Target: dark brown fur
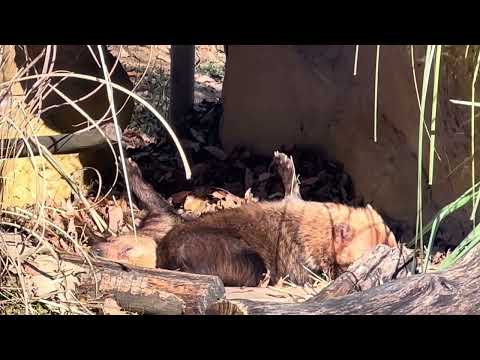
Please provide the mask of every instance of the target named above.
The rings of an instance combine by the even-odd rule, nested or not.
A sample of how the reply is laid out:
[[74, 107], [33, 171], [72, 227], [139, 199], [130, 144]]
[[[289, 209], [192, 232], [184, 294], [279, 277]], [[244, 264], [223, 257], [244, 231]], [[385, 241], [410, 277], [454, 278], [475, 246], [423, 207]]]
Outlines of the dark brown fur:
[[[130, 162], [130, 179], [134, 193], [150, 212], [139, 232], [141, 240], [136, 242], [130, 234], [108, 244], [96, 248], [101, 255], [119, 260], [124, 259], [141, 265], [204, 274], [218, 275], [227, 286], [257, 286], [268, 271], [272, 284], [287, 276], [295, 283], [303, 284], [310, 278], [306, 267], [315, 272], [323, 271], [334, 275], [343, 270], [367, 251], [379, 244], [396, 245], [395, 238], [376, 211], [369, 206], [365, 208], [356, 208], [330, 203], [309, 202], [293, 197], [287, 197], [282, 201], [253, 203], [236, 208], [208, 214], [191, 221], [183, 221], [170, 210], [168, 205], [143, 179], [137, 166]], [[156, 247], [156, 254], [151, 253]], [[129, 256], [130, 250], [135, 255]]]

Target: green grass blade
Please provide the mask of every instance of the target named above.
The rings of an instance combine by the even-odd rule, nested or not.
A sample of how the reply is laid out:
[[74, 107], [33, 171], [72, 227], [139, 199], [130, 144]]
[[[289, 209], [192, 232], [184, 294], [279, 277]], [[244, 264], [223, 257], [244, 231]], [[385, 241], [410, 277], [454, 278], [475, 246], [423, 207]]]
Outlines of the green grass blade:
[[[431, 231], [430, 239], [433, 241], [441, 221], [453, 213], [462, 208], [467, 204], [471, 202], [473, 198], [474, 194], [473, 193], [478, 188], [480, 184], [480, 182], [475, 185], [475, 188], [470, 188], [458, 198], [456, 200], [442, 208], [427, 225], [423, 227], [422, 236], [426, 235], [427, 233]], [[411, 246], [419, 240], [415, 237], [406, 245]], [[434, 225], [437, 223], [437, 226]]]
[[[422, 212], [422, 200], [423, 196], [422, 187], [423, 189], [422, 182], [423, 144], [423, 132], [425, 113], [426, 100], [431, 69], [434, 51], [434, 46], [428, 44], [427, 48], [422, 85], [422, 91], [420, 115], [418, 132], [419, 136], [418, 141], [418, 156], [417, 179], [417, 205], [416, 228], [416, 239], [419, 239], [420, 244], [421, 260], [423, 257], [423, 245]], [[418, 242], [416, 242], [415, 249], [418, 249]]]
[[[471, 165], [472, 187], [475, 183], [475, 154], [474, 150], [475, 146], [475, 85], [477, 78], [480, 62], [480, 51], [477, 56], [477, 61], [473, 77], [472, 85], [471, 114], [471, 120], [470, 118], [471, 126]], [[475, 215], [477, 210], [480, 197], [474, 198], [474, 204], [470, 220], [473, 222], [475, 228]]]
[[[426, 272], [430, 259], [431, 252], [433, 245], [440, 223], [447, 217], [451, 214], [473, 201], [474, 196], [478, 196], [478, 191], [473, 190], [476, 188], [471, 188], [457, 199], [448, 205], [443, 208], [425, 228], [425, 233], [430, 231], [429, 241], [426, 256], [425, 255], [426, 262], [423, 270]], [[478, 187], [480, 183], [476, 183], [475, 187]]]
[[437, 106], [438, 92], [439, 79], [440, 69], [441, 52], [442, 46], [437, 44], [436, 48], [435, 61], [434, 80], [434, 84], [432, 102], [432, 109], [431, 122], [430, 135], [431, 133], [430, 142], [429, 167], [429, 185], [433, 184], [434, 158], [435, 151], [436, 127]]
[[479, 244], [480, 240], [480, 225], [476, 226], [462, 242], [461, 244], [456, 247], [456, 249], [443, 260], [439, 267], [440, 270], [444, 270], [455, 264], [472, 249]]

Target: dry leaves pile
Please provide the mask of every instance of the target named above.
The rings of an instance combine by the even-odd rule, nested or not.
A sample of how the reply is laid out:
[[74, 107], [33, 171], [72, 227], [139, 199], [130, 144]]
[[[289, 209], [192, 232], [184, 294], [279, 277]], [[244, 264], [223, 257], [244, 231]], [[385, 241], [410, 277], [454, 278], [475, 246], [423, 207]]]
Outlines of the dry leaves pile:
[[[57, 253], [73, 253], [86, 257], [92, 240], [110, 234], [116, 234], [132, 230], [129, 208], [125, 199], [104, 199], [96, 203], [94, 196], [88, 199], [90, 204], [96, 204], [95, 209], [108, 227], [108, 231], [102, 233], [93, 221], [88, 211], [78, 199], [68, 200], [61, 204], [47, 204], [43, 209], [41, 218], [30, 215], [39, 212], [32, 209], [5, 209], [2, 219], [2, 233], [0, 237], [0, 313], [25, 313], [29, 314], [48, 313], [71, 314], [90, 314], [95, 310], [95, 304], [88, 306], [76, 297], [75, 290], [78, 281], [76, 274], [85, 270], [70, 263], [59, 260]], [[141, 211], [135, 210], [138, 221], [145, 215]], [[16, 227], [4, 225], [16, 223]], [[23, 231], [17, 231], [20, 226]]]
[[[186, 181], [175, 148], [166, 134], [161, 133], [155, 145], [147, 142], [142, 148], [138, 142], [136, 148], [131, 147], [128, 153], [139, 165], [145, 178], [161, 193], [167, 197], [183, 191], [204, 191], [197, 188], [206, 187], [217, 187], [243, 199], [247, 191], [260, 200], [270, 200], [282, 198], [284, 192], [281, 179], [271, 167], [271, 157], [256, 156], [246, 149], [237, 148], [228, 154], [222, 148], [219, 136], [219, 124], [223, 115], [223, 106], [221, 102], [212, 102], [204, 101], [195, 106], [186, 119], [189, 128], [178, 129], [177, 133], [186, 152], [192, 167], [193, 176], [191, 181]], [[353, 186], [349, 177], [343, 170], [342, 166], [318, 154], [293, 148], [280, 148], [281, 151], [293, 156], [300, 181], [301, 194], [306, 199], [318, 201], [331, 201], [355, 205], [361, 204], [363, 200], [355, 198]], [[175, 206], [180, 203], [175, 200]], [[136, 135], [137, 140], [142, 136]]]

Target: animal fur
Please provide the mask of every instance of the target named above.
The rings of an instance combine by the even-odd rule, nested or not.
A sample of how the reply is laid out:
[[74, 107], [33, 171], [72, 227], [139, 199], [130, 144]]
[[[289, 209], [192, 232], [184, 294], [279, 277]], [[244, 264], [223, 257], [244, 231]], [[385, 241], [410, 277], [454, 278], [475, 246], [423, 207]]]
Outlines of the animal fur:
[[131, 234], [119, 237], [108, 243], [97, 245], [96, 250], [101, 256], [117, 260], [122, 260], [137, 265], [219, 276], [226, 286], [258, 286], [268, 272], [272, 285], [288, 275], [290, 281], [301, 285], [308, 281], [309, 275], [305, 267], [314, 272], [326, 272], [334, 276], [344, 270], [366, 252], [381, 244], [396, 246], [395, 237], [378, 213], [370, 206], [363, 208], [355, 208], [339, 204], [305, 201], [293, 196], [288, 196], [282, 201], [250, 203], [237, 208], [229, 209], [205, 215], [192, 221], [185, 221], [171, 211], [167, 202], [162, 198], [144, 181], [138, 168], [133, 162], [129, 162], [130, 180], [133, 192], [150, 212], [140, 230], [136, 241]]

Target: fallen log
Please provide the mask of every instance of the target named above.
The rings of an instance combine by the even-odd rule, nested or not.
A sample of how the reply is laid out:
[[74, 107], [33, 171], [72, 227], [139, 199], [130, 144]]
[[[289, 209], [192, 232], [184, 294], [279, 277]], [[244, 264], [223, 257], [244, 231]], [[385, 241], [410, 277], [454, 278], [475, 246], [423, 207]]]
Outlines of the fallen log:
[[217, 276], [200, 275], [160, 269], [146, 269], [109, 261], [94, 259], [89, 266], [84, 257], [70, 254], [60, 254], [54, 257], [47, 247], [43, 246], [39, 248], [34, 246], [22, 236], [18, 234], [0, 233], [0, 255], [9, 257], [22, 263], [27, 273], [36, 280], [35, 284], [41, 287], [37, 290], [46, 295], [51, 290], [59, 286], [58, 282], [72, 282], [75, 278], [76, 289], [75, 293], [90, 302], [102, 303], [107, 299], [113, 299], [122, 308], [128, 311], [146, 314], [203, 314], [210, 304], [224, 298], [225, 290], [223, 284]]
[[480, 256], [480, 245], [478, 245], [456, 265], [448, 270], [410, 276], [388, 282], [380, 286], [338, 298], [327, 299], [323, 301], [315, 299], [299, 304], [256, 303], [249, 301], [243, 301], [238, 304], [229, 303], [225, 301], [213, 304], [207, 313], [217, 313], [222, 312], [232, 314], [281, 315], [305, 315], [348, 314], [352, 315], [369, 314], [393, 314], [397, 315], [418, 314], [480, 314], [480, 305], [478, 301], [480, 297], [480, 267], [478, 263]]
[[233, 301], [238, 300], [249, 300], [261, 302], [296, 303], [302, 302], [314, 296], [319, 293], [320, 287], [304, 286], [306, 287], [282, 287], [271, 286], [267, 287], [225, 287], [225, 300]]
[[[372, 251], [364, 255], [348, 268], [348, 270], [342, 274], [329, 285], [319, 291], [316, 295], [307, 297], [303, 304], [314, 303], [319, 303], [327, 299], [336, 298], [350, 294], [354, 292], [360, 292], [383, 284], [389, 281], [411, 275], [408, 266], [412, 258], [413, 251], [402, 246], [395, 248], [383, 245], [379, 245]], [[294, 303], [295, 299], [292, 296], [291, 301], [280, 300], [276, 299], [265, 300], [266, 296], [271, 294], [256, 293], [253, 291], [241, 293], [237, 292], [234, 297], [227, 291], [227, 297], [216, 303], [211, 305], [207, 311], [208, 314], [251, 314], [256, 313], [256, 308], [260, 308], [268, 305], [273, 307], [282, 304]]]
[[[93, 269], [82, 257], [66, 254], [61, 254], [60, 259], [81, 267], [86, 271], [77, 274], [79, 281], [77, 288], [78, 293], [90, 299], [100, 296], [112, 296], [121, 308], [128, 310], [148, 314], [203, 314], [210, 304], [223, 298], [225, 292], [223, 284], [219, 278], [215, 276], [200, 275], [160, 269], [147, 269], [101, 260], [92, 261]], [[92, 270], [96, 273], [94, 277]]]
[[260, 306], [262, 303], [269, 304], [287, 304], [303, 302], [319, 293], [318, 287], [306, 287], [279, 288], [275, 287], [226, 287], [225, 298], [208, 307], [206, 315], [246, 315], [247, 311], [242, 305], [243, 302], [250, 301]]
[[366, 254], [355, 262], [343, 273], [317, 295], [306, 301], [313, 302], [319, 302], [331, 298], [335, 298], [347, 295], [356, 292], [360, 292], [383, 284], [394, 279], [397, 279], [411, 275], [412, 273], [408, 266], [413, 258], [413, 251], [402, 245], [394, 248], [384, 245], [378, 245], [374, 250]]

